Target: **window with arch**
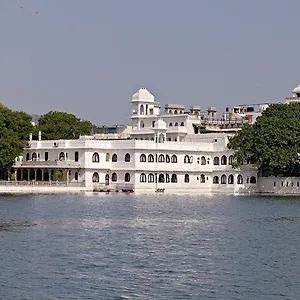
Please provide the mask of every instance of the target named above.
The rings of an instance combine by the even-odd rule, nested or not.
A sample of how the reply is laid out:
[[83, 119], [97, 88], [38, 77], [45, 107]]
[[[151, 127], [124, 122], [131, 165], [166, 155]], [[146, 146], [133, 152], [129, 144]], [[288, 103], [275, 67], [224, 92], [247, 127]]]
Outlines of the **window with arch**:
[[148, 157], [148, 162], [154, 162], [154, 156], [151, 154], [149, 154]]
[[205, 183], [205, 175], [203, 174], [201, 174], [200, 179], [200, 183]]
[[29, 161], [30, 159], [30, 154], [28, 152], [26, 155], [26, 161]]
[[92, 178], [92, 182], [97, 182], [95, 183], [99, 182], [99, 174], [96, 172], [94, 172]]
[[146, 176], [145, 172], [144, 174], [143, 172], [140, 176], [140, 182], [146, 182], [147, 181]]
[[100, 159], [99, 155], [96, 151], [94, 154], [93, 152], [92, 158], [92, 162], [95, 163], [99, 163]]
[[206, 159], [203, 155], [201, 158], [201, 165], [206, 165]]
[[227, 184], [227, 178], [225, 174], [224, 173], [221, 177], [221, 184]]
[[146, 162], [146, 155], [145, 154], [141, 154], [140, 157], [140, 162]]
[[172, 155], [171, 158], [171, 163], [177, 163], [177, 156], [176, 155]]
[[112, 156], [112, 162], [117, 162], [118, 158], [117, 159], [117, 154], [114, 153]]
[[140, 105], [140, 115], [144, 115], [144, 105]]
[[181, 122], [180, 126], [184, 126], [184, 122]]
[[155, 180], [155, 178], [153, 174], [151, 172], [148, 176], [148, 182], [153, 183]]
[[162, 132], [159, 136], [159, 143], [164, 143], [165, 139], [164, 133], [163, 135]]
[[125, 173], [124, 180], [126, 182], [130, 182], [131, 178], [130, 174], [129, 173]]
[[177, 175], [176, 174], [172, 174], [171, 179], [172, 184], [173, 183], [177, 183]]
[[243, 179], [242, 175], [239, 174], [237, 177], [237, 184], [243, 184]]
[[231, 173], [228, 177], [228, 184], [234, 184], [234, 177]]
[[227, 165], [227, 158], [224, 154], [221, 158], [221, 165]]
[[191, 157], [187, 155], [185, 155], [184, 159], [184, 163], [191, 163]]
[[171, 123], [169, 123], [169, 127], [172, 127], [174, 125]]
[[117, 182], [117, 174], [115, 173], [113, 173], [111, 178], [112, 182]]
[[105, 177], [105, 185], [109, 185], [109, 178], [110, 180], [109, 174], [106, 174]]
[[106, 153], [106, 162], [109, 162], [110, 157], [109, 153]]
[[228, 159], [228, 164], [231, 165], [233, 164], [233, 159], [234, 159], [233, 155], [230, 155]]
[[65, 159], [65, 153], [64, 152], [60, 152], [59, 156], [59, 160], [62, 161], [66, 160]]
[[169, 174], [166, 174], [166, 183], [170, 183], [170, 178]]
[[165, 159], [166, 163], [170, 163], [170, 157], [167, 153], [166, 156], [166, 161]]
[[213, 179], [213, 184], [219, 184], [219, 177], [218, 176], [214, 176]]
[[219, 157], [215, 156], [217, 157], [214, 157], [213, 162], [214, 165], [219, 165], [220, 163]]
[[174, 110], [174, 114], [178, 114], [178, 111], [176, 110]]
[[186, 183], [189, 183], [190, 181], [189, 174], [185, 174], [184, 179], [185, 184]]
[[165, 181], [165, 179], [164, 174], [159, 174], [158, 182], [160, 183], [164, 183]]
[[177, 121], [175, 124], [176, 128], [178, 125]]
[[165, 162], [165, 158], [163, 154], [160, 154], [158, 157], [158, 162]]
[[126, 153], [125, 158], [125, 162], [130, 162], [130, 160], [131, 158], [129, 153]]
[[37, 155], [34, 151], [34, 153], [32, 153], [32, 161], [36, 161], [37, 159]]
[[250, 179], [250, 184], [256, 184], [256, 177], [255, 176], [251, 176]]

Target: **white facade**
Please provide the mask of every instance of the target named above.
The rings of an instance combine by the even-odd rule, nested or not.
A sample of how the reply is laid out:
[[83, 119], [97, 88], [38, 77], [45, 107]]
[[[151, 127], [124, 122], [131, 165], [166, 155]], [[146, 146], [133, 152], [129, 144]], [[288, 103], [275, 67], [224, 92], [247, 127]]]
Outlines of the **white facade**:
[[[132, 132], [127, 134], [125, 139], [108, 138], [99, 136], [82, 137], [77, 140], [39, 141], [30, 141], [24, 151], [23, 160], [16, 162], [15, 167], [17, 174], [17, 180], [24, 181], [45, 182], [64, 181], [71, 186], [78, 184], [83, 186], [88, 190], [119, 191], [123, 190], [144, 193], [162, 192], [167, 193], [245, 193], [257, 191], [257, 171], [249, 165], [243, 166], [242, 170], [232, 168], [232, 151], [227, 149], [228, 137], [232, 134], [220, 129], [214, 133], [204, 133], [200, 130], [205, 122], [199, 107], [191, 107], [190, 112], [185, 111], [184, 106], [171, 104], [166, 105], [164, 114], [160, 112], [160, 105], [146, 89], [140, 89], [132, 98]], [[216, 111], [210, 107], [208, 114], [210, 118], [214, 118]]]

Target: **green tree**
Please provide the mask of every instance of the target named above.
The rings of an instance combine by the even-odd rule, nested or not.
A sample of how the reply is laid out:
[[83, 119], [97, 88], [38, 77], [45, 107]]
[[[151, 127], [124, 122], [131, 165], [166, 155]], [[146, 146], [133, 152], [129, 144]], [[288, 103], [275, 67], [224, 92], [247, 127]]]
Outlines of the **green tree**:
[[46, 114], [42, 116], [39, 120], [38, 126], [36, 126], [35, 133], [36, 137], [39, 131], [41, 131], [43, 140], [71, 139], [77, 139], [81, 135], [87, 135], [91, 134], [91, 131], [93, 126], [91, 122], [82, 120], [76, 117], [75, 115], [64, 112], [51, 111]]
[[229, 139], [228, 148], [234, 150], [235, 161], [234, 166], [239, 167], [245, 161], [249, 161], [257, 167], [261, 171], [269, 175], [300, 176], [300, 103], [293, 103], [291, 104], [274, 104], [269, 106], [262, 114], [253, 125], [247, 125], [233, 137]]

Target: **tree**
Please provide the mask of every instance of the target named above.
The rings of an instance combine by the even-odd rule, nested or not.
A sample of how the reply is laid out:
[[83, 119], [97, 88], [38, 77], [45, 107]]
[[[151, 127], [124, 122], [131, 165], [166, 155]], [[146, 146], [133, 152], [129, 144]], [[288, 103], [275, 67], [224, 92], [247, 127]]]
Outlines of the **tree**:
[[13, 111], [2, 105], [0, 105], [0, 168], [5, 170], [9, 170], [13, 163], [15, 158], [21, 154], [25, 143], [33, 129], [31, 122], [31, 116], [24, 112], [19, 112]]
[[35, 130], [35, 135], [37, 135], [39, 130], [41, 131], [43, 140], [71, 139], [77, 139], [81, 135], [87, 135], [91, 134], [91, 131], [93, 126], [91, 122], [82, 120], [76, 117], [75, 115], [64, 112], [51, 111], [39, 118], [39, 123]]
[[300, 103], [293, 103], [291, 104], [274, 104], [269, 106], [256, 121], [253, 125], [247, 125], [228, 141], [228, 148], [234, 150], [235, 161], [234, 166], [239, 167], [245, 161], [249, 161], [261, 171], [269, 175], [296, 176], [300, 176]]

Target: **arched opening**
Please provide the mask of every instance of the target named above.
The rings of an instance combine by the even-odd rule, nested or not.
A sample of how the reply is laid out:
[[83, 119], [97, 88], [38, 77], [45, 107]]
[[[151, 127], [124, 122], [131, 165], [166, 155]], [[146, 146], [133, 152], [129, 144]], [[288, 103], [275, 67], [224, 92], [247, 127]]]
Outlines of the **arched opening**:
[[171, 163], [177, 163], [177, 156], [176, 155], [172, 155], [171, 159]]
[[242, 175], [239, 174], [237, 177], [237, 184], [243, 184], [243, 179]]
[[164, 183], [165, 181], [164, 174], [159, 174], [159, 177], [158, 182], [160, 183]]
[[218, 176], [214, 176], [213, 179], [213, 184], [219, 184], [219, 177]]
[[251, 176], [250, 179], [250, 184], [256, 184], [256, 177], [255, 176]]
[[233, 155], [230, 155], [228, 159], [228, 164], [231, 165], [233, 164]]
[[37, 155], [34, 151], [34, 153], [32, 153], [32, 161], [36, 161], [37, 159]]
[[126, 173], [124, 177], [125, 182], [130, 182], [131, 177], [129, 173]]
[[180, 126], [184, 126], [184, 122], [181, 122]]
[[140, 115], [144, 115], [144, 105], [140, 105]]
[[161, 133], [159, 136], [159, 143], [164, 143], [165, 139], [164, 134]]
[[115, 173], [113, 173], [111, 178], [112, 182], [117, 182], [117, 174]]
[[224, 154], [221, 158], [221, 165], [227, 165], [227, 158]]
[[185, 155], [184, 159], [184, 163], [190, 163], [190, 157], [187, 155]]
[[228, 177], [228, 184], [234, 184], [234, 177], [231, 173]]
[[206, 165], [206, 159], [203, 155], [201, 158], [201, 165]]
[[221, 177], [221, 184], [227, 184], [227, 178], [225, 174], [224, 173]]
[[184, 181], [185, 183], [189, 183], [190, 179], [189, 178], [189, 174], [185, 174]]
[[146, 162], [146, 155], [145, 154], [141, 154], [140, 157], [140, 162]]
[[214, 165], [219, 165], [220, 164], [219, 157], [214, 157], [213, 162]]
[[173, 183], [177, 183], [177, 175], [176, 174], [172, 174], [171, 179], [172, 184]]
[[117, 162], [117, 154], [114, 153], [112, 156], [112, 162]]
[[26, 161], [29, 161], [30, 159], [30, 154], [28, 152], [26, 155]]
[[40, 169], [38, 169], [36, 175], [37, 173], [36, 177], [37, 181], [41, 181], [43, 176], [42, 175], [42, 170]]
[[130, 162], [131, 157], [129, 153], [126, 153], [125, 158], [125, 162]]
[[176, 128], [178, 125], [177, 121], [175, 124]]
[[30, 169], [29, 173], [30, 171], [29, 176], [29, 180], [35, 180], [35, 170], [34, 169]]
[[146, 174], [144, 173], [143, 172], [140, 176], [140, 182], [146, 182]]
[[170, 157], [167, 153], [166, 156], [166, 163], [170, 163]]
[[148, 176], [148, 181], [149, 183], [153, 183], [154, 181], [154, 176], [151, 172]]
[[154, 156], [151, 154], [149, 154], [148, 157], [148, 162], [154, 162]]
[[65, 159], [65, 153], [64, 152], [60, 152], [59, 156], [59, 160], [62, 161], [66, 160]]
[[165, 162], [165, 158], [163, 154], [160, 154], [158, 158], [158, 162]]
[[109, 179], [110, 181], [109, 174], [106, 174], [105, 177], [105, 185], [109, 185]]
[[93, 152], [92, 158], [92, 162], [95, 163], [99, 163], [100, 159], [99, 155], [96, 151], [94, 154]]
[[169, 123], [169, 127], [172, 127], [174, 125], [171, 123]]
[[205, 183], [205, 175], [203, 174], [201, 174], [200, 179], [200, 183]]
[[176, 110], [174, 110], [174, 114], [176, 114], [177, 116], [178, 112], [177, 110]]
[[170, 178], [169, 174], [166, 174], [166, 183], [170, 183]]
[[92, 178], [92, 182], [97, 183], [99, 182], [99, 174], [96, 172], [94, 172]]

